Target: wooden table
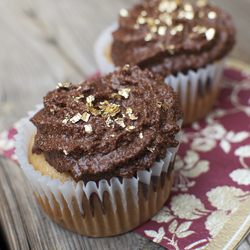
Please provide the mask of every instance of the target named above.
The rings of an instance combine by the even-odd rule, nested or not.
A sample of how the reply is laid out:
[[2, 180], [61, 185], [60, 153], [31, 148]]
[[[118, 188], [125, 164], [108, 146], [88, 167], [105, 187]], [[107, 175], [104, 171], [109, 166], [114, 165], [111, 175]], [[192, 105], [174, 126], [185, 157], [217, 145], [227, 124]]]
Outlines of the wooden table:
[[[128, 8], [138, 1], [134, 0], [56, 0], [0, 0], [0, 132], [7, 129], [15, 122], [27, 115], [27, 111], [33, 110], [36, 104], [42, 103], [42, 98], [48, 91], [53, 89], [58, 82], [63, 82], [67, 80], [77, 83], [85, 77], [92, 74], [97, 70], [93, 55], [93, 45], [100, 32], [108, 25], [116, 20], [118, 11], [121, 7]], [[10, 160], [0, 157], [0, 224], [11, 249], [155, 249], [162, 249], [164, 248], [132, 232], [116, 237], [95, 239], [81, 236], [64, 229], [52, 222], [40, 208], [36, 202], [26, 178], [18, 166]], [[249, 47], [250, 35], [249, 29], [250, 19], [250, 0], [221, 0], [216, 3], [232, 14], [238, 31], [237, 39], [238, 43], [231, 55], [236, 58], [250, 63], [250, 51]], [[250, 249], [250, 234], [238, 249]]]

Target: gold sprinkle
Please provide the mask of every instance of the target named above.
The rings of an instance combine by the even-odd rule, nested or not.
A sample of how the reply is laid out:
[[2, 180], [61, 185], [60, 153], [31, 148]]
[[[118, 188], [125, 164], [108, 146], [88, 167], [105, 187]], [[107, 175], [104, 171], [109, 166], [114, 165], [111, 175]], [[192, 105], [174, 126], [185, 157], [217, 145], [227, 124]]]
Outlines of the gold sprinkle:
[[206, 39], [209, 41], [213, 39], [215, 35], [215, 29], [213, 28], [211, 28], [207, 30], [205, 34], [206, 35]]
[[93, 129], [92, 131], [92, 127], [89, 123], [88, 125], [84, 125], [86, 133], [90, 133], [88, 134], [92, 133]]
[[212, 11], [208, 13], [208, 18], [211, 19], [215, 19], [217, 16], [216, 12]]
[[189, 3], [185, 3], [184, 6], [184, 10], [188, 12], [193, 11], [193, 8], [191, 4]]
[[75, 97], [74, 100], [75, 102], [79, 103], [79, 100], [82, 98], [84, 98], [84, 95], [80, 95], [79, 97]]
[[125, 117], [127, 116], [124, 114], [122, 114], [123, 119]]
[[50, 109], [50, 112], [54, 115], [55, 114], [55, 110], [54, 109]]
[[169, 15], [167, 18], [166, 16], [165, 23], [169, 26], [173, 25], [172, 24], [172, 19]]
[[123, 88], [119, 90], [118, 93], [118, 94], [122, 96], [126, 99], [129, 97], [129, 92], [130, 94], [131, 89], [127, 88]]
[[175, 52], [175, 45], [168, 45], [166, 48], [170, 55], [173, 55]]
[[103, 113], [102, 116], [103, 117], [110, 116], [114, 116], [120, 112], [120, 105], [115, 104], [113, 103], [109, 103], [109, 102], [105, 100], [104, 102], [100, 102], [100, 106], [99, 107]]
[[58, 88], [68, 88], [73, 84], [71, 82], [67, 82], [65, 83], [58, 83], [57, 89]]
[[62, 122], [65, 124], [67, 124], [68, 120], [69, 122], [70, 117], [69, 113], [67, 113], [65, 118]]
[[168, 107], [166, 103], [163, 103], [162, 106], [163, 110], [166, 111], [168, 110]]
[[124, 118], [116, 118], [115, 121], [118, 125], [124, 128], [125, 126], [123, 119]]
[[81, 120], [85, 121], [83, 122], [88, 122], [89, 118], [90, 118], [90, 114], [86, 112], [84, 112], [81, 117]]
[[68, 155], [68, 153], [64, 148], [63, 153], [66, 155]]
[[82, 86], [79, 86], [77, 89], [77, 91], [81, 90], [82, 88]]
[[178, 14], [178, 18], [181, 19], [183, 19], [185, 17], [186, 13], [185, 11], [180, 11]]
[[116, 136], [112, 134], [112, 135], [109, 136], [112, 137], [112, 138]]
[[125, 17], [127, 17], [129, 13], [128, 12], [126, 9], [122, 8], [122, 10], [121, 8], [119, 12], [120, 16]]
[[123, 99], [122, 98], [122, 96], [117, 93], [113, 93], [109, 95], [110, 100], [112, 98], [117, 98], [119, 100]]
[[154, 18], [149, 17], [149, 18], [146, 19], [146, 21], [149, 25], [153, 25], [154, 23]]
[[139, 29], [139, 24], [135, 24], [134, 27], [134, 29], [137, 29], [135, 30]]
[[124, 68], [129, 69], [130, 67], [130, 65], [129, 64], [125, 64], [124, 67]]
[[198, 14], [198, 17], [201, 19], [205, 17], [205, 12], [204, 11], [200, 11]]
[[113, 122], [113, 121], [110, 117], [109, 115], [106, 121], [106, 125], [109, 127], [114, 127]]
[[130, 130], [136, 129], [135, 128], [135, 126], [128, 126], [127, 125], [126, 130], [130, 132]]
[[144, 39], [146, 42], [150, 41], [152, 39], [152, 35], [153, 34], [150, 33], [146, 34], [146, 35]]
[[160, 24], [160, 20], [159, 19], [155, 19], [154, 22], [157, 26], [158, 25]]
[[153, 153], [154, 149], [150, 147], [147, 147], [147, 150]]
[[77, 115], [73, 116], [70, 120], [73, 124], [77, 122], [81, 119], [82, 116], [79, 112]]
[[138, 23], [142, 25], [143, 23], [144, 25], [146, 21], [144, 17], [140, 16], [139, 16], [137, 20]]
[[159, 5], [158, 10], [161, 12], [166, 12], [170, 13], [176, 10], [177, 8], [177, 3], [174, 1], [169, 1], [163, 0], [165, 1], [161, 1]]
[[40, 144], [41, 147], [44, 143], [44, 140], [42, 140]]
[[158, 29], [158, 33], [160, 36], [164, 36], [166, 33], [167, 27], [163, 26], [160, 26]]
[[141, 132], [139, 135], [140, 140], [141, 139], [143, 139], [143, 134]]
[[132, 120], [137, 120], [139, 118], [137, 117], [133, 114], [127, 114], [129, 115], [129, 119]]
[[132, 108], [127, 108], [126, 110], [126, 114], [132, 114], [133, 113]]
[[207, 6], [207, 1], [205, 0], [197, 0], [196, 3], [196, 5], [200, 8]]
[[141, 16], [145, 17], [147, 14], [147, 13], [144, 9], [141, 13]]
[[161, 108], [162, 104], [161, 102], [157, 102], [156, 105], [157, 108]]

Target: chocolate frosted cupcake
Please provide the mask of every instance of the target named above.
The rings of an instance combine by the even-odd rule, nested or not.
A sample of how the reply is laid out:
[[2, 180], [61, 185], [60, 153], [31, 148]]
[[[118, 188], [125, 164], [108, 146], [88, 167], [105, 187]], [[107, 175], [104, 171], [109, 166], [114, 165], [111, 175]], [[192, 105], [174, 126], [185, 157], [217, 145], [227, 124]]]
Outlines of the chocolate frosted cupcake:
[[178, 149], [180, 139], [179, 132], [183, 114], [178, 102], [178, 97], [171, 87], [166, 85], [162, 77], [156, 76], [148, 70], [142, 71], [136, 66], [132, 67], [127, 66], [104, 77], [92, 79], [77, 86], [66, 84], [59, 84], [57, 89], [48, 93], [44, 99], [44, 105], [30, 120], [25, 118], [23, 127], [19, 129], [16, 145], [16, 153], [22, 167], [32, 184], [36, 196], [39, 203], [52, 219], [68, 229], [81, 234], [96, 237], [116, 235], [129, 231], [143, 223], [156, 213], [168, 198], [173, 180], [173, 166], [175, 155]]
[[101, 35], [96, 44], [95, 48], [97, 61], [102, 74], [106, 74], [115, 67], [120, 67], [126, 63], [133, 65], [137, 65], [142, 69], [148, 68], [155, 73], [165, 77], [165, 82], [173, 87], [175, 91], [179, 92], [181, 104], [184, 110], [184, 124], [190, 123], [203, 117], [210, 111], [217, 96], [219, 88], [219, 83], [223, 67], [223, 59], [232, 48], [235, 42], [235, 32], [234, 27], [230, 18], [225, 12], [209, 4], [204, 0], [199, 0], [193, 3], [177, 0], [163, 0], [161, 1], [146, 1], [133, 7], [130, 11], [124, 9], [120, 9], [119, 23], [110, 27]]

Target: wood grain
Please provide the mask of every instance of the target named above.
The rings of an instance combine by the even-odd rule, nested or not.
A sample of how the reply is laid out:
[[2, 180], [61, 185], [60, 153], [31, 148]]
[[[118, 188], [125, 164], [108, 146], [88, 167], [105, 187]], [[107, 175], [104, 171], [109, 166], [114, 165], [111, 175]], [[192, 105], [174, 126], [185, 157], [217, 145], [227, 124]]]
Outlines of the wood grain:
[[[26, 116], [28, 111], [34, 109], [36, 104], [42, 103], [42, 98], [47, 92], [55, 87], [56, 83], [68, 80], [77, 83], [87, 76], [93, 74], [97, 70], [93, 55], [93, 44], [100, 33], [103, 29], [117, 20], [117, 14], [120, 7], [128, 8], [138, 1], [134, 0], [88, 0], [0, 0], [0, 88], [0, 132], [8, 128], [22, 117]], [[46, 214], [39, 207], [34, 198], [27, 180], [18, 166], [9, 160], [0, 157], [0, 223], [6, 236], [10, 249], [142, 249], [164, 249], [164, 248], [132, 232], [116, 237], [95, 239], [78, 235], [62, 228], [50, 220]], [[220, 0], [217, 4], [231, 13], [238, 31], [237, 39], [238, 43], [231, 55], [250, 64], [250, 52], [249, 47], [250, 35], [248, 26], [250, 22], [250, 4], [249, 0], [236, 1], [232, 0]], [[250, 235], [238, 249], [245, 250], [250, 248]]]

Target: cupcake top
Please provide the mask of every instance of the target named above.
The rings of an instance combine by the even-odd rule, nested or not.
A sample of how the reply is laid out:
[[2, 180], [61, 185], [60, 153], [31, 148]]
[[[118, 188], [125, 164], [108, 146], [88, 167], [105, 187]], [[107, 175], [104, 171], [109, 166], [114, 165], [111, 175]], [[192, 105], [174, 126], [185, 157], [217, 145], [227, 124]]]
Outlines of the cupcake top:
[[111, 50], [111, 56], [116, 66], [122, 66], [127, 63], [133, 65], [137, 65], [142, 69], [146, 68], [165, 77], [170, 74], [175, 74], [180, 71], [186, 73], [188, 69], [196, 70], [216, 60], [223, 58], [232, 48], [235, 42], [235, 30], [232, 22], [228, 14], [221, 10], [207, 3], [206, 0], [198, 0], [193, 3], [179, 0], [150, 0], [134, 6], [130, 11], [123, 9], [120, 10], [119, 23], [119, 28], [113, 34], [114, 41]]
[[178, 102], [178, 97], [171, 87], [166, 85], [162, 77], [156, 76], [148, 70], [142, 71], [137, 66], [131, 67], [127, 65], [121, 69], [104, 77], [92, 79], [84, 82], [80, 85], [58, 84], [58, 88], [48, 93], [44, 98], [44, 108], [35, 115], [31, 120], [37, 128], [37, 132], [32, 152], [37, 154], [44, 153], [46, 160], [59, 172], [69, 171], [76, 182], [82, 180], [86, 182], [91, 180], [96, 181], [103, 179], [109, 180], [113, 177], [133, 177], [138, 170], [150, 169], [155, 161], [165, 158], [168, 147], [175, 147], [179, 144], [175, 139], [175, 135], [180, 131], [176, 122], [184, 116]]

